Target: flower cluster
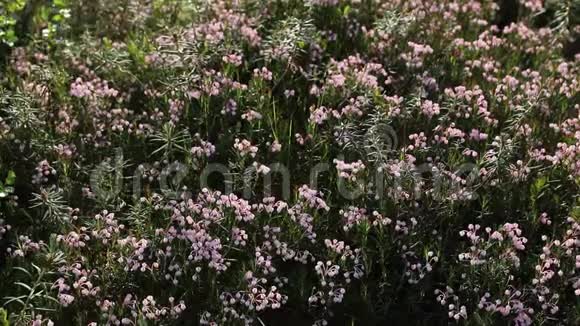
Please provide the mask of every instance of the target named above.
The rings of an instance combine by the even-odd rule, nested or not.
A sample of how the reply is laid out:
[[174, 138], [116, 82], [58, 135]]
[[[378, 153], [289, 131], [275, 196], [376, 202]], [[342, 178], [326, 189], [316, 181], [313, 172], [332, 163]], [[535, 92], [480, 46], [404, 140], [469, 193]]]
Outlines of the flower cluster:
[[206, 1], [133, 0], [53, 1], [19, 1], [0, 8], [0, 285], [0, 325], [5, 315], [10, 325], [184, 325], [272, 325], [282, 320], [295, 325], [361, 325], [414, 323], [484, 325], [578, 325], [580, 289], [580, 55], [577, 48], [579, 12], [575, 1], [412, 0]]

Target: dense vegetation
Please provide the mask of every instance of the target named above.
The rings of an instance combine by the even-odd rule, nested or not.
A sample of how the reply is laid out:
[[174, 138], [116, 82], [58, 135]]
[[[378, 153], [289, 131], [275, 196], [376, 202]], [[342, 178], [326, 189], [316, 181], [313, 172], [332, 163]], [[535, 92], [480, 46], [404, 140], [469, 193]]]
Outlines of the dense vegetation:
[[580, 325], [580, 57], [577, 53], [580, 3], [575, 0], [389, 0], [242, 0], [238, 1], [170, 0], [2, 0], [0, 7], [0, 321], [0, 325], [385, 325]]

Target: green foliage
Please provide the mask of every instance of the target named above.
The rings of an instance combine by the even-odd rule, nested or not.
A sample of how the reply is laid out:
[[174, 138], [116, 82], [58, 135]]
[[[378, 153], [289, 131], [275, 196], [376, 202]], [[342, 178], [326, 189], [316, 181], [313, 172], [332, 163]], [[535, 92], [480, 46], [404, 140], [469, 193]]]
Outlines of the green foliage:
[[17, 20], [18, 15], [24, 8], [27, 0], [16, 0], [12, 1], [4, 2], [0, 3], [0, 42], [4, 43], [10, 46], [14, 45], [18, 38], [15, 31]]
[[8, 314], [6, 310], [2, 308], [0, 308], [0, 326], [8, 326], [10, 325], [8, 319]]
[[30, 0], [11, 0], [6, 2], [0, 3], [0, 42], [9, 46], [13, 46], [22, 39], [34, 37], [41, 37], [49, 39], [54, 37], [60, 29], [65, 27], [66, 21], [70, 16], [70, 11], [67, 0], [52, 0], [48, 1]]
[[3, 198], [7, 196], [12, 193], [13, 193], [14, 189], [15, 179], [16, 181], [16, 175], [14, 171], [13, 170], [9, 170], [5, 180], [6, 181], [2, 182], [0, 180], [0, 198]]

